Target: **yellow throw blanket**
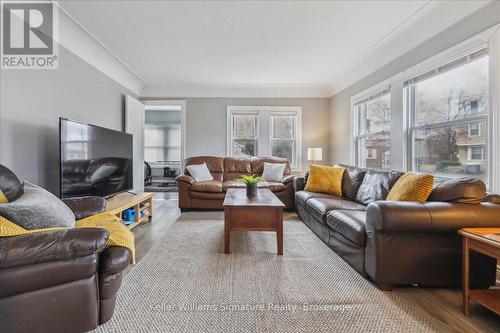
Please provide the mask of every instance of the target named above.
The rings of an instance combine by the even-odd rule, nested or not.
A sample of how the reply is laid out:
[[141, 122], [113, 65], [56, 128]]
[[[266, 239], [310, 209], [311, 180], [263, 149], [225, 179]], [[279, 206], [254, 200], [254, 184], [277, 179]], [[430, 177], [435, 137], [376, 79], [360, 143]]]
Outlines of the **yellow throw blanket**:
[[[123, 225], [117, 217], [109, 213], [104, 213], [95, 215], [76, 221], [75, 227], [80, 228], [105, 228], [110, 234], [106, 244], [108, 246], [119, 246], [124, 247], [130, 250], [132, 254], [132, 264], [135, 264], [135, 250], [134, 235], [127, 227]], [[19, 236], [19, 235], [44, 232], [65, 229], [63, 228], [48, 228], [32, 230], [27, 230], [0, 216], [0, 237]]]

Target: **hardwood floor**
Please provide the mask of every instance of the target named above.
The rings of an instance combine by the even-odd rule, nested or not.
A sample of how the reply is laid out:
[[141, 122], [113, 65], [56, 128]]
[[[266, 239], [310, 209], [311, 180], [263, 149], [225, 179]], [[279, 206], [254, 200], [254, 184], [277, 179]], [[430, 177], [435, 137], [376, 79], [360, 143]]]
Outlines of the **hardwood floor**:
[[[416, 308], [420, 310], [441, 332], [500, 332], [500, 317], [481, 306], [472, 302], [470, 308], [470, 316], [464, 316], [461, 311], [462, 301], [462, 294], [460, 289], [448, 289], [407, 287], [405, 288], [397, 288], [393, 292], [400, 295]], [[180, 215], [177, 202], [177, 193], [155, 193], [153, 201], [154, 209], [154, 216], [152, 222], [140, 225], [133, 230], [136, 242], [137, 261], [139, 262], [159, 238], [164, 234]], [[295, 214], [287, 213], [284, 219], [297, 218]]]

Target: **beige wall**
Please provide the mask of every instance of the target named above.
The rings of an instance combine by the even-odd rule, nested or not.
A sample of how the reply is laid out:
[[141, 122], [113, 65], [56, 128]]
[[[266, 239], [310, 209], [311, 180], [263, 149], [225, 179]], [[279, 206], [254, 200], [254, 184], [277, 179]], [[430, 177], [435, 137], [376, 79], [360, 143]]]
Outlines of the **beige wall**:
[[[346, 163], [350, 162], [350, 149], [351, 139], [350, 135], [351, 121], [351, 111], [350, 101], [351, 97], [441, 52], [467, 39], [476, 35], [500, 22], [500, 2], [493, 2], [446, 30], [427, 41], [406, 54], [342, 91], [331, 97], [329, 103], [331, 132], [330, 143], [330, 155], [331, 161], [336, 163], [341, 162]], [[404, 169], [404, 148], [405, 140], [403, 130], [404, 126], [403, 117], [403, 101], [397, 96], [391, 95], [391, 149], [392, 169]], [[399, 89], [395, 85], [390, 89]]]
[[211, 155], [226, 156], [226, 121], [228, 105], [239, 106], [302, 106], [302, 128], [302, 157], [303, 171], [307, 166], [307, 147], [323, 147], [324, 161], [329, 161], [329, 129], [330, 117], [328, 105], [328, 98], [186, 98], [186, 151], [187, 157], [201, 155]]

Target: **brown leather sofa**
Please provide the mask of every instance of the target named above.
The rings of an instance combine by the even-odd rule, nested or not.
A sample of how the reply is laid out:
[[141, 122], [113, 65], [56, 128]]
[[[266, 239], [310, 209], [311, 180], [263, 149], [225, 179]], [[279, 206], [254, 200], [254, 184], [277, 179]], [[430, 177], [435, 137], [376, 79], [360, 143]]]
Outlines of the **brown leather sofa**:
[[[389, 290], [396, 285], [415, 284], [429, 286], [460, 286], [462, 277], [462, 239], [456, 232], [462, 227], [500, 227], [500, 205], [497, 196], [486, 196], [485, 185], [482, 181], [469, 178], [456, 179], [441, 177], [436, 177], [433, 191], [426, 203], [376, 200], [382, 195], [384, 200], [392, 186], [403, 173], [395, 171], [385, 171], [345, 166], [347, 168], [342, 183], [343, 197], [305, 191], [304, 186], [308, 177], [296, 177], [295, 182], [295, 195], [297, 212], [302, 221], [325, 243], [361, 274], [373, 280], [380, 289]], [[471, 285], [477, 287], [495, 285], [496, 260], [474, 252], [471, 257]], [[366, 177], [367, 182], [361, 186]]]
[[[0, 332], [83, 332], [93, 329], [109, 320], [114, 312], [117, 292], [121, 285], [123, 270], [130, 264], [131, 256], [130, 250], [120, 247], [104, 247], [109, 234], [107, 230], [100, 228], [76, 228], [49, 232], [0, 238]], [[63, 200], [74, 212], [77, 220], [104, 211], [106, 201], [99, 197], [83, 197]]]
[[179, 188], [179, 208], [184, 211], [194, 209], [217, 210], [221, 210], [227, 188], [244, 188], [245, 186], [239, 179], [241, 175], [261, 175], [263, 171], [264, 162], [271, 163], [286, 163], [283, 179], [279, 182], [267, 182], [259, 183], [258, 187], [265, 187], [270, 189], [285, 205], [285, 209], [290, 210], [294, 209], [294, 199], [293, 178], [290, 166], [286, 159], [271, 157], [242, 158], [226, 157], [201, 156], [186, 159], [186, 165], [199, 164], [206, 163], [214, 179], [213, 181], [200, 183], [197, 184], [186, 169], [184, 175], [177, 177], [177, 184]]

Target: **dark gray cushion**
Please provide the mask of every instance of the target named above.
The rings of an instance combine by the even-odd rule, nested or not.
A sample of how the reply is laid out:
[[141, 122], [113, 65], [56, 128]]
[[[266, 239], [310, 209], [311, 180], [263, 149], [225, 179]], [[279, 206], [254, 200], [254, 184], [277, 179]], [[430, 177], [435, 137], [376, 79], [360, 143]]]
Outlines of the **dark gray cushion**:
[[478, 204], [486, 197], [486, 186], [484, 182], [478, 179], [470, 178], [468, 177], [452, 178], [436, 176], [434, 179], [434, 184], [432, 192], [429, 196], [428, 201], [454, 202]]
[[390, 190], [403, 173], [398, 171], [389, 171], [374, 169], [369, 169], [365, 175], [362, 183], [360, 187], [356, 196], [356, 201], [364, 205], [367, 205], [372, 202], [376, 201], [385, 200]]
[[342, 183], [342, 196], [350, 199], [355, 201], [358, 190], [363, 181], [365, 175], [367, 171], [367, 169], [360, 168], [355, 166], [351, 166], [342, 164], [338, 164], [336, 165], [347, 169], [343, 176]]
[[333, 210], [327, 215], [326, 222], [327, 225], [341, 235], [351, 241], [361, 246], [365, 246], [366, 242], [366, 212], [362, 211], [346, 210]]
[[24, 194], [15, 201], [3, 204], [0, 204], [0, 216], [1, 216], [22, 227], [29, 230], [54, 227], [66, 227], [71, 228], [75, 226], [75, 217], [71, 209], [58, 198], [49, 192], [35, 185], [25, 182], [24, 190]]
[[8, 168], [0, 164], [0, 191], [2, 191], [9, 202], [14, 201], [24, 194], [23, 189], [24, 185], [12, 171]]

